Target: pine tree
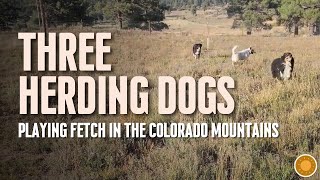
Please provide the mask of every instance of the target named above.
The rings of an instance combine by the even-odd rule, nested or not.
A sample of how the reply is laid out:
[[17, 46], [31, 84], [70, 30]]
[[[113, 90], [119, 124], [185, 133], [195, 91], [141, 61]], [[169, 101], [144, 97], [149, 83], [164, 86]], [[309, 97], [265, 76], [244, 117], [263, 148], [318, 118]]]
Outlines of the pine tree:
[[304, 11], [303, 13], [303, 17], [307, 24], [308, 24], [309, 28], [310, 35], [315, 35], [319, 33], [320, 15], [320, 0], [305, 0], [303, 1], [302, 1], [300, 6], [302, 7]]
[[279, 5], [280, 1], [276, 0], [233, 0], [230, 5], [227, 9], [227, 12], [229, 16], [231, 16], [235, 14], [239, 14], [242, 21], [247, 30], [247, 34], [251, 34], [252, 29], [255, 28], [265, 28], [264, 21], [272, 19], [272, 16], [277, 14], [277, 8]]
[[31, 1], [23, 0], [1, 0], [0, 3], [0, 29], [11, 29], [9, 28], [14, 27], [18, 28], [21, 27], [25, 27], [27, 22], [32, 14], [32, 9], [34, 5], [36, 4]]
[[193, 5], [190, 10], [193, 16], [196, 16], [197, 14], [197, 7], [194, 5]]
[[165, 16], [164, 12], [170, 8], [164, 4], [160, 4], [159, 0], [137, 0], [132, 4], [131, 9], [131, 10], [128, 17], [129, 25], [129, 26], [133, 27], [137, 27], [143, 29], [148, 29], [150, 33], [153, 29], [160, 29], [167, 28], [167, 25], [161, 22], [162, 21], [164, 20]]
[[117, 20], [119, 24], [119, 28], [122, 29], [123, 29], [123, 21], [128, 17], [128, 13], [129, 13], [132, 7], [132, 5], [131, 0], [112, 0], [108, 1], [104, 9], [105, 9], [105, 11], [106, 15], [112, 17], [112, 18]]
[[281, 18], [285, 21], [289, 30], [289, 33], [291, 30], [292, 25], [294, 28], [294, 35], [298, 35], [299, 33], [299, 24], [303, 16], [303, 9], [300, 5], [300, 1], [302, 0], [282, 0], [281, 5], [281, 6], [279, 9], [280, 15], [281, 13]]

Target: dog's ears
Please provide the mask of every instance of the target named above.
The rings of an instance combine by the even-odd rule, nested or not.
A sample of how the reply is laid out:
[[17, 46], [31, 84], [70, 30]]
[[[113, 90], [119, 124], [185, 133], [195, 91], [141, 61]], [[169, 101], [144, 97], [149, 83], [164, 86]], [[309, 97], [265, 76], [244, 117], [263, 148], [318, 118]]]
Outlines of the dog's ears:
[[284, 53], [281, 57], [281, 59], [285, 59], [287, 55], [287, 53]]
[[282, 57], [284, 57], [284, 58], [288, 56], [294, 57], [293, 56], [290, 52], [285, 52], [287, 53], [284, 53]]
[[294, 58], [292, 54], [293, 53], [287, 52], [282, 55], [284, 56], [281, 56], [282, 61], [283, 60], [287, 57], [291, 57], [291, 62], [294, 62]]
[[252, 47], [251, 46], [249, 47], [251, 54], [252, 54], [256, 53]]

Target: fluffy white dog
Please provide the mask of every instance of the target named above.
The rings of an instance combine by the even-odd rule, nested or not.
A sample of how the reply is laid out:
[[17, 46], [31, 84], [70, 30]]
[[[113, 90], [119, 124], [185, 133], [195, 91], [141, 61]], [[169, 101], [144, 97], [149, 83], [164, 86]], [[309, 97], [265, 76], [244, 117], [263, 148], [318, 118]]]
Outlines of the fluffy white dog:
[[232, 63], [234, 64], [235, 62], [247, 60], [248, 59], [250, 55], [255, 53], [254, 49], [251, 47], [248, 48], [241, 51], [236, 52], [236, 50], [238, 47], [239, 46], [234, 46], [232, 50]]

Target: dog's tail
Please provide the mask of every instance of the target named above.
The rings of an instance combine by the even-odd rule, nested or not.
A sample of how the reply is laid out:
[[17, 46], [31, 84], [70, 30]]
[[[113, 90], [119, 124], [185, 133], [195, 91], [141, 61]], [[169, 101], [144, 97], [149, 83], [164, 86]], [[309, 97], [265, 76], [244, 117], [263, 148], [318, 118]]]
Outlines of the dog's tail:
[[232, 54], [236, 54], [236, 52], [235, 52], [238, 47], [237, 45], [235, 46], [234, 46], [232, 50]]

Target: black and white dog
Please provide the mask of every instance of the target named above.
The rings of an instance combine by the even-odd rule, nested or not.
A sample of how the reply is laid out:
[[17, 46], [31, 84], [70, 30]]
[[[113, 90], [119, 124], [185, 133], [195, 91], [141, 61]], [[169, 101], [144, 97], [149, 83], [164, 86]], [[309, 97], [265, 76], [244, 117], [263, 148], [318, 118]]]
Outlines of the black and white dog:
[[250, 55], [255, 53], [254, 49], [251, 47], [248, 48], [241, 51], [236, 52], [236, 50], [238, 47], [239, 46], [234, 46], [232, 50], [232, 64], [236, 63], [235, 62], [247, 60], [248, 59]]
[[199, 59], [201, 54], [201, 52], [202, 44], [194, 44], [193, 47], [193, 55], [195, 59]]
[[287, 80], [291, 79], [294, 66], [294, 59], [292, 54], [288, 52], [286, 53], [284, 53], [283, 56], [274, 60], [271, 65], [272, 76], [280, 80]]

